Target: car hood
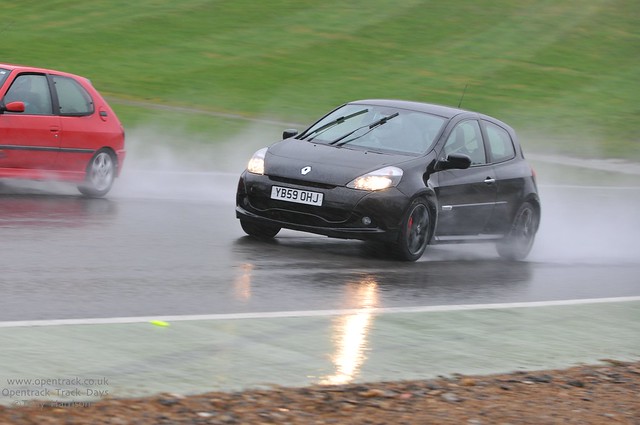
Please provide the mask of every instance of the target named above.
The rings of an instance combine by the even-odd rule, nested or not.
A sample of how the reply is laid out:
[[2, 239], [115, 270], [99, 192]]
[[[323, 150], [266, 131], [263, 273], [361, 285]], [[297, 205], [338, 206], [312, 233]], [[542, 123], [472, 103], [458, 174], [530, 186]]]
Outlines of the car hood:
[[[415, 158], [405, 156], [352, 149], [346, 146], [339, 147], [302, 141], [297, 139], [286, 139], [271, 146], [268, 150], [265, 160], [265, 174], [280, 177], [339, 186], [344, 186], [352, 180], [368, 172], [390, 165], [397, 165]], [[306, 167], [312, 168], [305, 174], [301, 171]]]

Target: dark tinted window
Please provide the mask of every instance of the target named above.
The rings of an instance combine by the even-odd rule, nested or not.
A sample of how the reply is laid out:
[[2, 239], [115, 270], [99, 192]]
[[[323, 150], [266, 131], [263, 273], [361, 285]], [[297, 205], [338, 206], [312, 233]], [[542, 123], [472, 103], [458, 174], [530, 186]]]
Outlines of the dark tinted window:
[[57, 91], [61, 115], [88, 115], [93, 113], [94, 107], [92, 99], [85, 89], [77, 82], [71, 78], [60, 76], [53, 76], [53, 80]]
[[512, 140], [508, 132], [504, 129], [491, 123], [484, 121], [489, 145], [491, 162], [501, 162], [515, 157], [515, 151]]
[[478, 121], [472, 120], [462, 122], [455, 127], [450, 134], [444, 147], [445, 156], [454, 153], [464, 154], [470, 156], [472, 165], [480, 165], [486, 163], [486, 159], [485, 150]]
[[[429, 151], [446, 120], [441, 117], [415, 111], [362, 104], [348, 104], [332, 112], [298, 137], [316, 143], [330, 143], [348, 134], [341, 142], [347, 142], [348, 148], [358, 148], [412, 155], [418, 155]], [[383, 118], [394, 116], [383, 124], [372, 128], [368, 126]]]
[[15, 101], [22, 101], [25, 105], [25, 111], [21, 114], [42, 115], [52, 115], [52, 110], [51, 97], [47, 77], [42, 74], [21, 74], [12, 82], [11, 86], [5, 95], [4, 102], [7, 103]]

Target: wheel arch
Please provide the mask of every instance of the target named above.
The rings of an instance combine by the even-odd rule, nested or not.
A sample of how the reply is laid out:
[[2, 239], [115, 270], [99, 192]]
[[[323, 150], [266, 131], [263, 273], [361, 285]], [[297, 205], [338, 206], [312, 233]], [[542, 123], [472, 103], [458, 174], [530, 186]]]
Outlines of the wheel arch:
[[438, 202], [437, 197], [434, 191], [431, 188], [427, 187], [425, 189], [418, 192], [413, 195], [410, 199], [408, 205], [410, 205], [417, 199], [421, 199], [425, 201], [427, 205], [430, 214], [429, 227], [429, 234], [427, 240], [427, 244], [430, 244], [434, 236], [438, 217]]
[[540, 200], [538, 195], [534, 193], [531, 193], [526, 197], [520, 205], [524, 204], [525, 202], [529, 202], [534, 208], [537, 215], [538, 220], [537, 221], [536, 232], [538, 229], [540, 224], [541, 218], [541, 205]]

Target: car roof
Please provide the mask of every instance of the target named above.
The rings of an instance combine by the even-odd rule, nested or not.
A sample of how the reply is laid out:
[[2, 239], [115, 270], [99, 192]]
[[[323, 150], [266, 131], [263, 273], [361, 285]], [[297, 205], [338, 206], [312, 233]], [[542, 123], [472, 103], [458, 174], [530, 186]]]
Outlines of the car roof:
[[46, 72], [47, 70], [42, 68], [29, 66], [20, 65], [16, 64], [0, 63], [0, 67], [3, 68], [11, 70], [21, 70]]
[[445, 117], [450, 118], [463, 113], [468, 113], [469, 111], [441, 105], [413, 101], [390, 99], [365, 99], [354, 101], [348, 103], [357, 104], [361, 103], [364, 104], [397, 108], [406, 109], [433, 114]]
[[17, 70], [23, 72], [33, 72], [48, 73], [52, 73], [60, 75], [79, 77], [78, 75], [62, 71], [44, 68], [16, 64], [0, 63], [0, 68], [7, 69], [11, 71]]
[[351, 104], [363, 104], [411, 110], [440, 116], [449, 119], [459, 115], [465, 115], [468, 117], [482, 118], [493, 122], [499, 124], [513, 133], [515, 133], [511, 126], [496, 118], [477, 112], [442, 105], [413, 101], [390, 99], [365, 99], [349, 102]]

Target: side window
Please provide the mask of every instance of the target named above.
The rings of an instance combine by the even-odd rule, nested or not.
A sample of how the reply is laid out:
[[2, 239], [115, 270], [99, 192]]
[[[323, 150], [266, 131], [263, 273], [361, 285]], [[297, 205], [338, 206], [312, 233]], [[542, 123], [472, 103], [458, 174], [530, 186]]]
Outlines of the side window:
[[45, 75], [39, 74], [20, 74], [13, 82], [5, 96], [5, 103], [16, 101], [22, 101], [25, 105], [25, 111], [20, 114], [43, 115], [52, 115], [52, 109], [51, 96], [47, 79]]
[[494, 124], [484, 121], [489, 145], [491, 162], [501, 162], [515, 157], [515, 151], [512, 140], [508, 132], [504, 129]]
[[485, 150], [481, 134], [479, 123], [474, 120], [469, 120], [460, 123], [453, 129], [444, 147], [444, 152], [445, 156], [454, 153], [459, 153], [467, 155], [471, 158], [472, 165], [477, 165], [486, 164], [486, 159]]
[[77, 82], [71, 78], [60, 76], [53, 76], [53, 80], [57, 91], [61, 115], [91, 115], [94, 111], [94, 107], [92, 99], [85, 89]]

